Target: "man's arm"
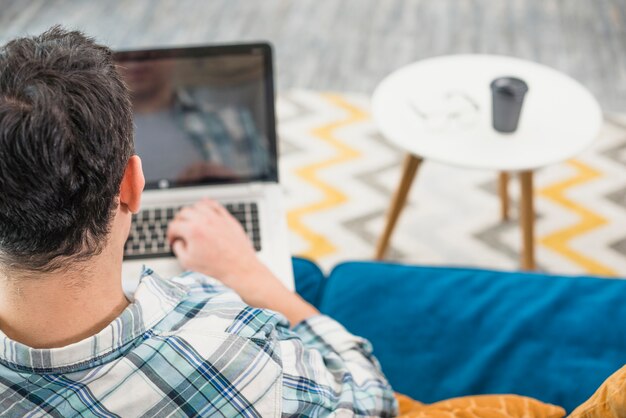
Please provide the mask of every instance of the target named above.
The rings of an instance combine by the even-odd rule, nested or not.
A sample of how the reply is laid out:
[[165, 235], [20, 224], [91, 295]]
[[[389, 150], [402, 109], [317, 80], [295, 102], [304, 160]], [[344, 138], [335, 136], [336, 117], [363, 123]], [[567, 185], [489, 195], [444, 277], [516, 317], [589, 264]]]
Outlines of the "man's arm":
[[204, 200], [195, 205], [181, 210], [168, 229], [168, 240], [184, 268], [214, 277], [235, 291], [250, 306], [272, 310], [280, 313], [288, 319], [293, 329], [283, 322], [279, 323], [270, 338], [280, 350], [282, 368], [283, 412], [292, 415], [316, 416], [336, 412], [346, 412], [352, 415], [385, 417], [395, 415], [397, 407], [393, 392], [381, 371], [378, 362], [373, 356], [369, 342], [348, 332], [337, 322], [321, 314], [298, 295], [290, 291], [259, 261], [247, 236], [238, 222], [218, 203], [208, 200]]
[[397, 415], [397, 405], [393, 391], [383, 374], [377, 361], [372, 354], [372, 348], [368, 341], [351, 334], [335, 321], [323, 315], [317, 315], [302, 321], [291, 330], [285, 329], [280, 334], [280, 349], [283, 372], [282, 380], [283, 388], [283, 413], [289, 416], [325, 416], [333, 412], [337, 416], [366, 416], [389, 417]]
[[234, 290], [250, 306], [276, 311], [284, 315], [293, 326], [304, 320], [319, 313], [316, 309], [295, 293], [289, 291], [257, 257], [250, 241], [238, 221], [219, 203], [206, 199], [194, 205], [181, 210], [170, 224], [168, 230], [168, 239], [173, 250], [183, 267], [215, 278]]

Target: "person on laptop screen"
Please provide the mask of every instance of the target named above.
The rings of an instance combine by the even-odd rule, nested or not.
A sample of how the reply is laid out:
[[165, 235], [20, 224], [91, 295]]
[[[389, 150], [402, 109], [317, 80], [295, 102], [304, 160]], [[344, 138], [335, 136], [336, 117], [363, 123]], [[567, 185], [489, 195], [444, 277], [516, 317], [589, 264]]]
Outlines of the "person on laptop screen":
[[[289, 290], [256, 258], [254, 249], [239, 224], [220, 204], [206, 199], [181, 210], [169, 226], [168, 239], [183, 266], [193, 271], [167, 280], [146, 269], [134, 296], [128, 300], [122, 289], [121, 270], [123, 249], [133, 213], [138, 212], [144, 183], [141, 160], [134, 152], [131, 98], [112, 60], [112, 51], [80, 33], [56, 27], [38, 36], [15, 39], [0, 49], [0, 347], [0, 402], [3, 416], [125, 416], [246, 416], [253, 417], [351, 415], [385, 417], [397, 413], [392, 391], [366, 341], [351, 334]], [[133, 105], [146, 109], [145, 131], [155, 140], [153, 146], [166, 147], [170, 152], [153, 156], [163, 169], [179, 151], [191, 157], [194, 148], [215, 137], [204, 132], [208, 119], [229, 123], [223, 109], [210, 109], [210, 91], [196, 91], [188, 84], [141, 97], [136, 88]], [[228, 162], [230, 151], [211, 152], [192, 163], [207, 164], [198, 172], [231, 176], [248, 169], [244, 164]], [[179, 130], [176, 147], [157, 137], [161, 130]], [[255, 137], [252, 123], [244, 141], [259, 140], [258, 151], [263, 152], [262, 138]], [[244, 99], [233, 108], [238, 118], [245, 114]], [[201, 126], [181, 121], [186, 118], [201, 118]], [[186, 109], [183, 91], [194, 98]], [[145, 158], [149, 159], [150, 145], [144, 145]], [[173, 71], [165, 65], [158, 71]]]
[[151, 185], [164, 181], [188, 184], [209, 179], [239, 179], [262, 176], [268, 164], [268, 141], [264, 134], [262, 113], [263, 81], [261, 72], [262, 56], [229, 56], [175, 59], [130, 60], [118, 62], [122, 75], [130, 90], [134, 113], [136, 153], [142, 158], [146, 178]]

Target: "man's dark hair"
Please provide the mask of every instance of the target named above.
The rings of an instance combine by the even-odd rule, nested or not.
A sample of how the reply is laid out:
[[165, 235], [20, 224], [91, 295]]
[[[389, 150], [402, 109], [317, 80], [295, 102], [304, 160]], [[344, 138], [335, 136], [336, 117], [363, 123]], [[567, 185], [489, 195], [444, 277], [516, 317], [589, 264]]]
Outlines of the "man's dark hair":
[[5, 269], [41, 272], [50, 272], [100, 253], [107, 240], [112, 219], [118, 204], [119, 187], [127, 162], [133, 152], [133, 128], [129, 94], [115, 67], [110, 49], [77, 31], [68, 31], [56, 26], [38, 36], [14, 39], [0, 49], [0, 261]]

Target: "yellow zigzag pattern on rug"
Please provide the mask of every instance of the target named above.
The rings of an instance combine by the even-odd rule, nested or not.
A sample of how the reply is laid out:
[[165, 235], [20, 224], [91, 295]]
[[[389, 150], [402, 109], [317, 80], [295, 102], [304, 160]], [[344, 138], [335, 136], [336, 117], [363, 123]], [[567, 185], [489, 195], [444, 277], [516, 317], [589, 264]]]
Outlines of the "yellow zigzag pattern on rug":
[[580, 217], [580, 221], [574, 225], [560, 230], [541, 238], [540, 243], [582, 267], [590, 274], [613, 276], [617, 275], [616, 271], [571, 248], [568, 243], [576, 237], [582, 235], [608, 223], [606, 219], [570, 199], [565, 196], [567, 189], [592, 181], [602, 176], [600, 172], [576, 160], [571, 160], [566, 163], [576, 169], [577, 173], [574, 177], [552, 185], [539, 191], [540, 195], [564, 207]]
[[335, 136], [334, 132], [338, 129], [369, 118], [369, 114], [349, 103], [339, 95], [329, 94], [324, 94], [323, 97], [332, 104], [347, 112], [346, 117], [314, 129], [311, 133], [317, 138], [329, 145], [337, 151], [336, 155], [329, 159], [311, 164], [298, 169], [294, 172], [305, 181], [322, 192], [324, 198], [309, 205], [291, 210], [287, 214], [287, 221], [290, 229], [308, 242], [308, 248], [301, 255], [308, 258], [317, 259], [335, 252], [336, 248], [326, 237], [312, 230], [303, 223], [303, 218], [307, 215], [332, 208], [340, 205], [347, 201], [347, 196], [338, 189], [321, 180], [318, 175], [319, 171], [345, 162], [360, 157], [361, 153], [348, 146]]

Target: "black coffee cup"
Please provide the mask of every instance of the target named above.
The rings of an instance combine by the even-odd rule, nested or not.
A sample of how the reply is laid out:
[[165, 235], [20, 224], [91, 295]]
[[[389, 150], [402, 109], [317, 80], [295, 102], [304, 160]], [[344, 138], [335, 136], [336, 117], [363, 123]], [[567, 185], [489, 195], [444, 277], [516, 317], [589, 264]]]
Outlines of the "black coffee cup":
[[491, 85], [492, 95], [492, 121], [494, 129], [499, 132], [506, 133], [511, 133], [517, 130], [519, 120], [524, 99], [529, 87], [523, 80], [513, 77], [501, 77], [492, 81]]

